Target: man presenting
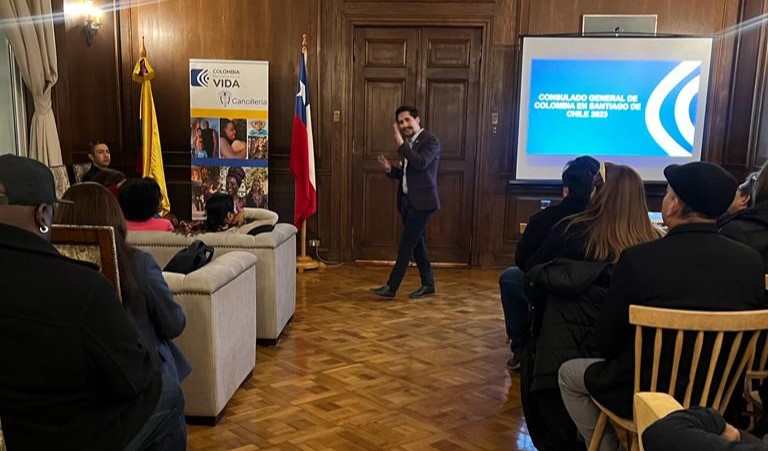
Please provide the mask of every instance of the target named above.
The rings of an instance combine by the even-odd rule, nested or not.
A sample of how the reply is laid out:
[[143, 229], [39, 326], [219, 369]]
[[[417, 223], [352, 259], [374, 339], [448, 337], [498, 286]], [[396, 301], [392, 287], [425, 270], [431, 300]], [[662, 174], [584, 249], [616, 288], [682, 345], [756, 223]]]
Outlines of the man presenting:
[[397, 123], [393, 124], [395, 141], [398, 146], [398, 152], [403, 159], [402, 168], [393, 167], [384, 155], [379, 155], [378, 160], [389, 177], [400, 180], [398, 191], [398, 206], [404, 225], [398, 248], [397, 259], [386, 285], [370, 290], [376, 295], [389, 299], [394, 298], [408, 267], [412, 254], [418, 266], [421, 280], [421, 287], [410, 294], [411, 299], [421, 298], [435, 293], [435, 283], [432, 269], [424, 239], [424, 234], [428, 221], [434, 212], [440, 208], [440, 203], [437, 188], [437, 175], [440, 156], [440, 144], [437, 137], [421, 127], [419, 110], [412, 106], [401, 106], [395, 111]]

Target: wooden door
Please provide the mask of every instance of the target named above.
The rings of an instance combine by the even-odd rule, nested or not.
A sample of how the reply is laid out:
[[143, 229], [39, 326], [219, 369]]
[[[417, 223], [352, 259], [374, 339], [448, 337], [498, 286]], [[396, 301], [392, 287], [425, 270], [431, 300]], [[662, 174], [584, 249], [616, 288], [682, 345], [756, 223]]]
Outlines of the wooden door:
[[427, 244], [433, 262], [458, 263], [468, 264], [471, 256], [471, 233], [473, 221], [473, 198], [476, 150], [478, 133], [479, 92], [482, 34], [480, 28], [390, 27], [359, 27], [355, 29], [353, 98], [354, 108], [352, 176], [353, 190], [353, 256], [355, 260], [394, 260], [402, 226], [396, 205], [397, 183], [387, 178], [377, 162], [377, 155], [382, 153], [393, 162], [399, 161], [393, 137], [394, 110], [401, 104], [413, 104], [420, 108], [422, 126], [436, 134], [441, 142], [441, 158], [438, 176], [438, 188], [443, 208], [431, 218], [426, 234]]

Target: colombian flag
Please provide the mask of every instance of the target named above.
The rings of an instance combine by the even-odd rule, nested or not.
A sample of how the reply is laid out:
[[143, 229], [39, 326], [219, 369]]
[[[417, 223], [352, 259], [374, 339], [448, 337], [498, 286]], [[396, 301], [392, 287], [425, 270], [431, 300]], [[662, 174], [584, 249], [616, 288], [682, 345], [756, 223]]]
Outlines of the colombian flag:
[[141, 130], [141, 165], [142, 177], [152, 177], [160, 186], [163, 198], [161, 202], [161, 215], [166, 215], [170, 210], [170, 203], [168, 197], [163, 164], [159, 131], [151, 86], [151, 80], [156, 76], [146, 57], [147, 53], [142, 41], [140, 57], [136, 64], [132, 74], [133, 81], [141, 84], [140, 112]]
[[294, 223], [299, 229], [306, 219], [316, 213], [316, 185], [314, 151], [311, 117], [309, 89], [306, 66], [307, 48], [303, 46], [300, 58], [297, 91], [295, 98], [295, 110], [292, 133], [290, 160], [290, 168], [295, 180], [295, 192]]

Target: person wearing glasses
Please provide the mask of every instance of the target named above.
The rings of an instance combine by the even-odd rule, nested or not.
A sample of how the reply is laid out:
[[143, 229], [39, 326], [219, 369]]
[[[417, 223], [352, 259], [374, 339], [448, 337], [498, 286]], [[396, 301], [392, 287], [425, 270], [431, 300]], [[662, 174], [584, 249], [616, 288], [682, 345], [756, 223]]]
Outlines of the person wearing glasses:
[[739, 187], [727, 214], [719, 219], [718, 224], [722, 234], [747, 245], [758, 251], [761, 255], [767, 272], [768, 272], [768, 172], [764, 166], [761, 172], [750, 174], [747, 178]]

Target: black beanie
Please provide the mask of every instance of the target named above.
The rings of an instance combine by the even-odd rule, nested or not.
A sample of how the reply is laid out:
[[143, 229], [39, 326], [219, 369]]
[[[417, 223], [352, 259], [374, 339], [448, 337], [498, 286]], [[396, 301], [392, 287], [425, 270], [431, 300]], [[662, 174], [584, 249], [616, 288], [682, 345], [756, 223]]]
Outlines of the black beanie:
[[693, 162], [682, 165], [669, 165], [664, 170], [664, 174], [669, 184], [676, 194], [688, 207], [701, 214], [714, 219], [725, 213], [733, 201], [738, 185], [737, 180], [729, 173], [719, 166], [708, 162]]

